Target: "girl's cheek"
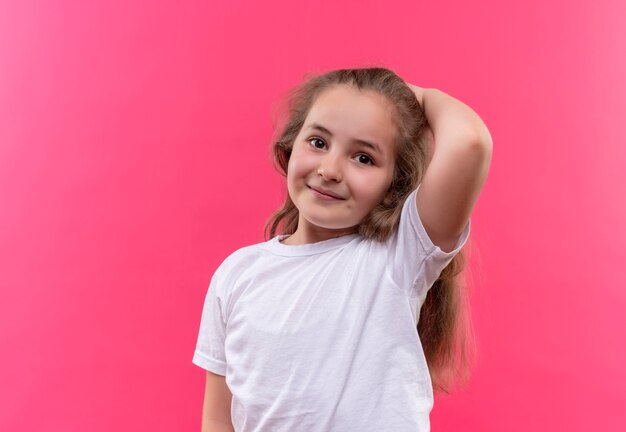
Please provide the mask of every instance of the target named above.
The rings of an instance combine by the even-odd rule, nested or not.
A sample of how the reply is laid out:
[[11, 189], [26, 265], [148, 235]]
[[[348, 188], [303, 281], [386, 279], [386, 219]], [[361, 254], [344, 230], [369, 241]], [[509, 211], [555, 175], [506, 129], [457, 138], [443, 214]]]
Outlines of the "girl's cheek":
[[306, 160], [302, 159], [302, 155], [293, 155], [293, 153], [288, 165], [288, 173], [292, 176], [302, 176], [306, 168]]
[[380, 194], [385, 190], [386, 180], [385, 176], [381, 175], [374, 175], [372, 176], [367, 176], [357, 177], [358, 181], [354, 184], [355, 188], [355, 191], [357, 194], [366, 195], [372, 198]]

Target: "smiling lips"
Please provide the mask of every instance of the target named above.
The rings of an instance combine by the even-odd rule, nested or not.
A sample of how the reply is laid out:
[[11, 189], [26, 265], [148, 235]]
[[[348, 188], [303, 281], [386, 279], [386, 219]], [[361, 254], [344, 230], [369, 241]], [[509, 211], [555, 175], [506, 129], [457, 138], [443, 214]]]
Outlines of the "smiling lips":
[[344, 200], [342, 197], [334, 193], [324, 189], [318, 187], [314, 188], [310, 186], [307, 186], [322, 197], [325, 197], [333, 199]]

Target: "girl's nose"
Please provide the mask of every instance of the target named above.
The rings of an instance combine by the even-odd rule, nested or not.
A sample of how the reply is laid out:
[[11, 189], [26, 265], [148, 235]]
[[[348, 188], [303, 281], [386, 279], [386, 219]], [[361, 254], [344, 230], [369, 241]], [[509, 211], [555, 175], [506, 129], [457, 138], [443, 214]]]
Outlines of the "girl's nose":
[[337, 159], [339, 158], [329, 158], [324, 159], [318, 170], [318, 174], [327, 181], [333, 181], [340, 182], [342, 179], [341, 169], [339, 161]]

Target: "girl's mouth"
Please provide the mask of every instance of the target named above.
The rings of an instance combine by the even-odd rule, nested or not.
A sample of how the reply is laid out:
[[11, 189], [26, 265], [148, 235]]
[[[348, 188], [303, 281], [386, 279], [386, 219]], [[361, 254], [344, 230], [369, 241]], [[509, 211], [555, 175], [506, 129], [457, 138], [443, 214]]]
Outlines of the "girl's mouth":
[[309, 186], [307, 186], [312, 192], [314, 196], [320, 199], [328, 201], [335, 201], [344, 200], [341, 198], [339, 198], [328, 195], [321, 192]]

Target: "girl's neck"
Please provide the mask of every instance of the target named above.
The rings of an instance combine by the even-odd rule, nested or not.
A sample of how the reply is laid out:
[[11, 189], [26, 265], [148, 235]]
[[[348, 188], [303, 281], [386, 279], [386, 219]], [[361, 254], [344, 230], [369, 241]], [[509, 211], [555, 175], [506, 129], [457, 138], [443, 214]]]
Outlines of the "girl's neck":
[[300, 229], [300, 226], [295, 232], [281, 241], [282, 244], [291, 245], [299, 245], [315, 243], [326, 240], [356, 233], [357, 231], [356, 227], [352, 227], [344, 229], [333, 230], [320, 228], [314, 229]]

